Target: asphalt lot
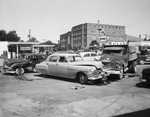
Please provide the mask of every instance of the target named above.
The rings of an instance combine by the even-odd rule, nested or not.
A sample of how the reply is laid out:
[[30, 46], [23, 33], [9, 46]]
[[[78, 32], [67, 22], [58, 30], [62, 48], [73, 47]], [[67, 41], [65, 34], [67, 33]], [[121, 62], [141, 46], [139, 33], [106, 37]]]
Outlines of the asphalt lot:
[[95, 84], [91, 85], [82, 85], [78, 83], [74, 80], [65, 79], [60, 77], [48, 76], [43, 77], [38, 73], [26, 73], [24, 76], [28, 79], [32, 79], [29, 81], [20, 80], [19, 77], [16, 77], [10, 74], [2, 75], [0, 72], [0, 117], [108, 117], [112, 116], [135, 117], [149, 117], [150, 113], [150, 87], [144, 84], [139, 82], [138, 76], [135, 74], [129, 74], [128, 72], [122, 80], [115, 79], [115, 77], [110, 77], [109, 79], [110, 83], [106, 85], [100, 82], [96, 82]]

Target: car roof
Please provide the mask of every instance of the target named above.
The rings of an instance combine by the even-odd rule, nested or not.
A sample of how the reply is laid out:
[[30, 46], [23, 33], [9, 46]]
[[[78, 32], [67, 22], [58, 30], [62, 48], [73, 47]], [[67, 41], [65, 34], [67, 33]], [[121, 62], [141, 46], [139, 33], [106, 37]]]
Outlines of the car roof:
[[25, 54], [21, 54], [24, 55], [42, 55], [46, 56], [46, 54], [36, 53], [27, 53]]
[[93, 53], [97, 54], [94, 52], [80, 52], [81, 56], [82, 55], [89, 53]]
[[63, 56], [78, 56], [76, 55], [81, 56], [79, 54], [71, 53], [55, 53], [51, 55]]

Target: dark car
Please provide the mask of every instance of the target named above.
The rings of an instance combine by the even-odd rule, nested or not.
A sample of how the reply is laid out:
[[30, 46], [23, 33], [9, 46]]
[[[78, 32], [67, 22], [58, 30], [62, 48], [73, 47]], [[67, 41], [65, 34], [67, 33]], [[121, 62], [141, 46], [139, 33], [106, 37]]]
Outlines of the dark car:
[[2, 71], [4, 73], [11, 73], [22, 74], [27, 70], [35, 72], [35, 66], [36, 64], [41, 62], [45, 60], [47, 57], [48, 56], [44, 54], [40, 54], [30, 53], [31, 54], [27, 54], [19, 55], [19, 58], [10, 59], [4, 60], [2, 68], [1, 72]]
[[150, 65], [145, 65], [141, 68], [143, 69], [139, 72], [139, 74], [140, 72], [139, 77], [140, 82], [143, 82], [149, 85], [150, 85]]
[[141, 53], [136, 55], [138, 56], [137, 63], [139, 65], [150, 64], [150, 54], [143, 54]]

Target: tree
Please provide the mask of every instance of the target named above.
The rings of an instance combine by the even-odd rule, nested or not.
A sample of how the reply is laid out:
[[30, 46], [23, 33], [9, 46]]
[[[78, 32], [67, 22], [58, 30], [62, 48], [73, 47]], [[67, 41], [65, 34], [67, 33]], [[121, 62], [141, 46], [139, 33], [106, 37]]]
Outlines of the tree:
[[96, 46], [94, 45], [99, 46], [99, 42], [98, 44], [97, 40], [93, 40], [92, 42], [91, 40], [90, 46]]
[[7, 41], [12, 42], [16, 42], [20, 41], [20, 37], [17, 36], [16, 31], [11, 31], [8, 33], [7, 34], [5, 30], [0, 30], [0, 41]]
[[27, 41], [28, 42], [39, 42], [35, 37], [31, 37], [32, 38]]
[[12, 42], [16, 42], [20, 41], [20, 37], [17, 36], [16, 31], [10, 31], [6, 36], [6, 41]]
[[48, 40], [48, 41], [41, 43], [41, 45], [53, 45], [52, 41]]
[[0, 41], [5, 41], [6, 39], [5, 40], [6, 36], [6, 31], [4, 30], [0, 30]]

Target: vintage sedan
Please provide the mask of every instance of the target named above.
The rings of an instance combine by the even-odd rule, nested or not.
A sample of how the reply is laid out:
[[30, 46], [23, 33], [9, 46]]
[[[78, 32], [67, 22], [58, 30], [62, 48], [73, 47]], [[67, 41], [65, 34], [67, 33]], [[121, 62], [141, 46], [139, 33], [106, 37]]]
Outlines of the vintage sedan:
[[26, 70], [32, 71], [35, 72], [35, 66], [36, 64], [41, 62], [45, 60], [47, 56], [48, 55], [43, 54], [29, 53], [28, 54], [24, 54], [19, 56], [19, 58], [9, 59], [4, 60], [3, 65], [1, 69], [1, 70], [3, 74], [6, 73], [11, 73], [20, 74], [24, 74]]
[[79, 54], [82, 56], [83, 60], [90, 61], [99, 60], [100, 59], [100, 55], [96, 54], [98, 53], [92, 52], [80, 52]]
[[104, 65], [100, 62], [94, 61], [86, 62], [88, 61], [83, 61], [82, 57], [78, 54], [60, 53], [56, 54], [54, 54], [47, 57], [47, 58], [44, 62], [40, 62], [42, 63], [36, 65], [36, 71], [42, 74], [46, 75], [50, 75], [62, 77], [74, 79], [77, 79], [78, 82], [82, 84], [87, 84], [89, 80], [96, 80], [101, 79], [101, 80], [106, 78], [109, 74], [107, 72], [103, 72], [102, 68], [103, 66]]

